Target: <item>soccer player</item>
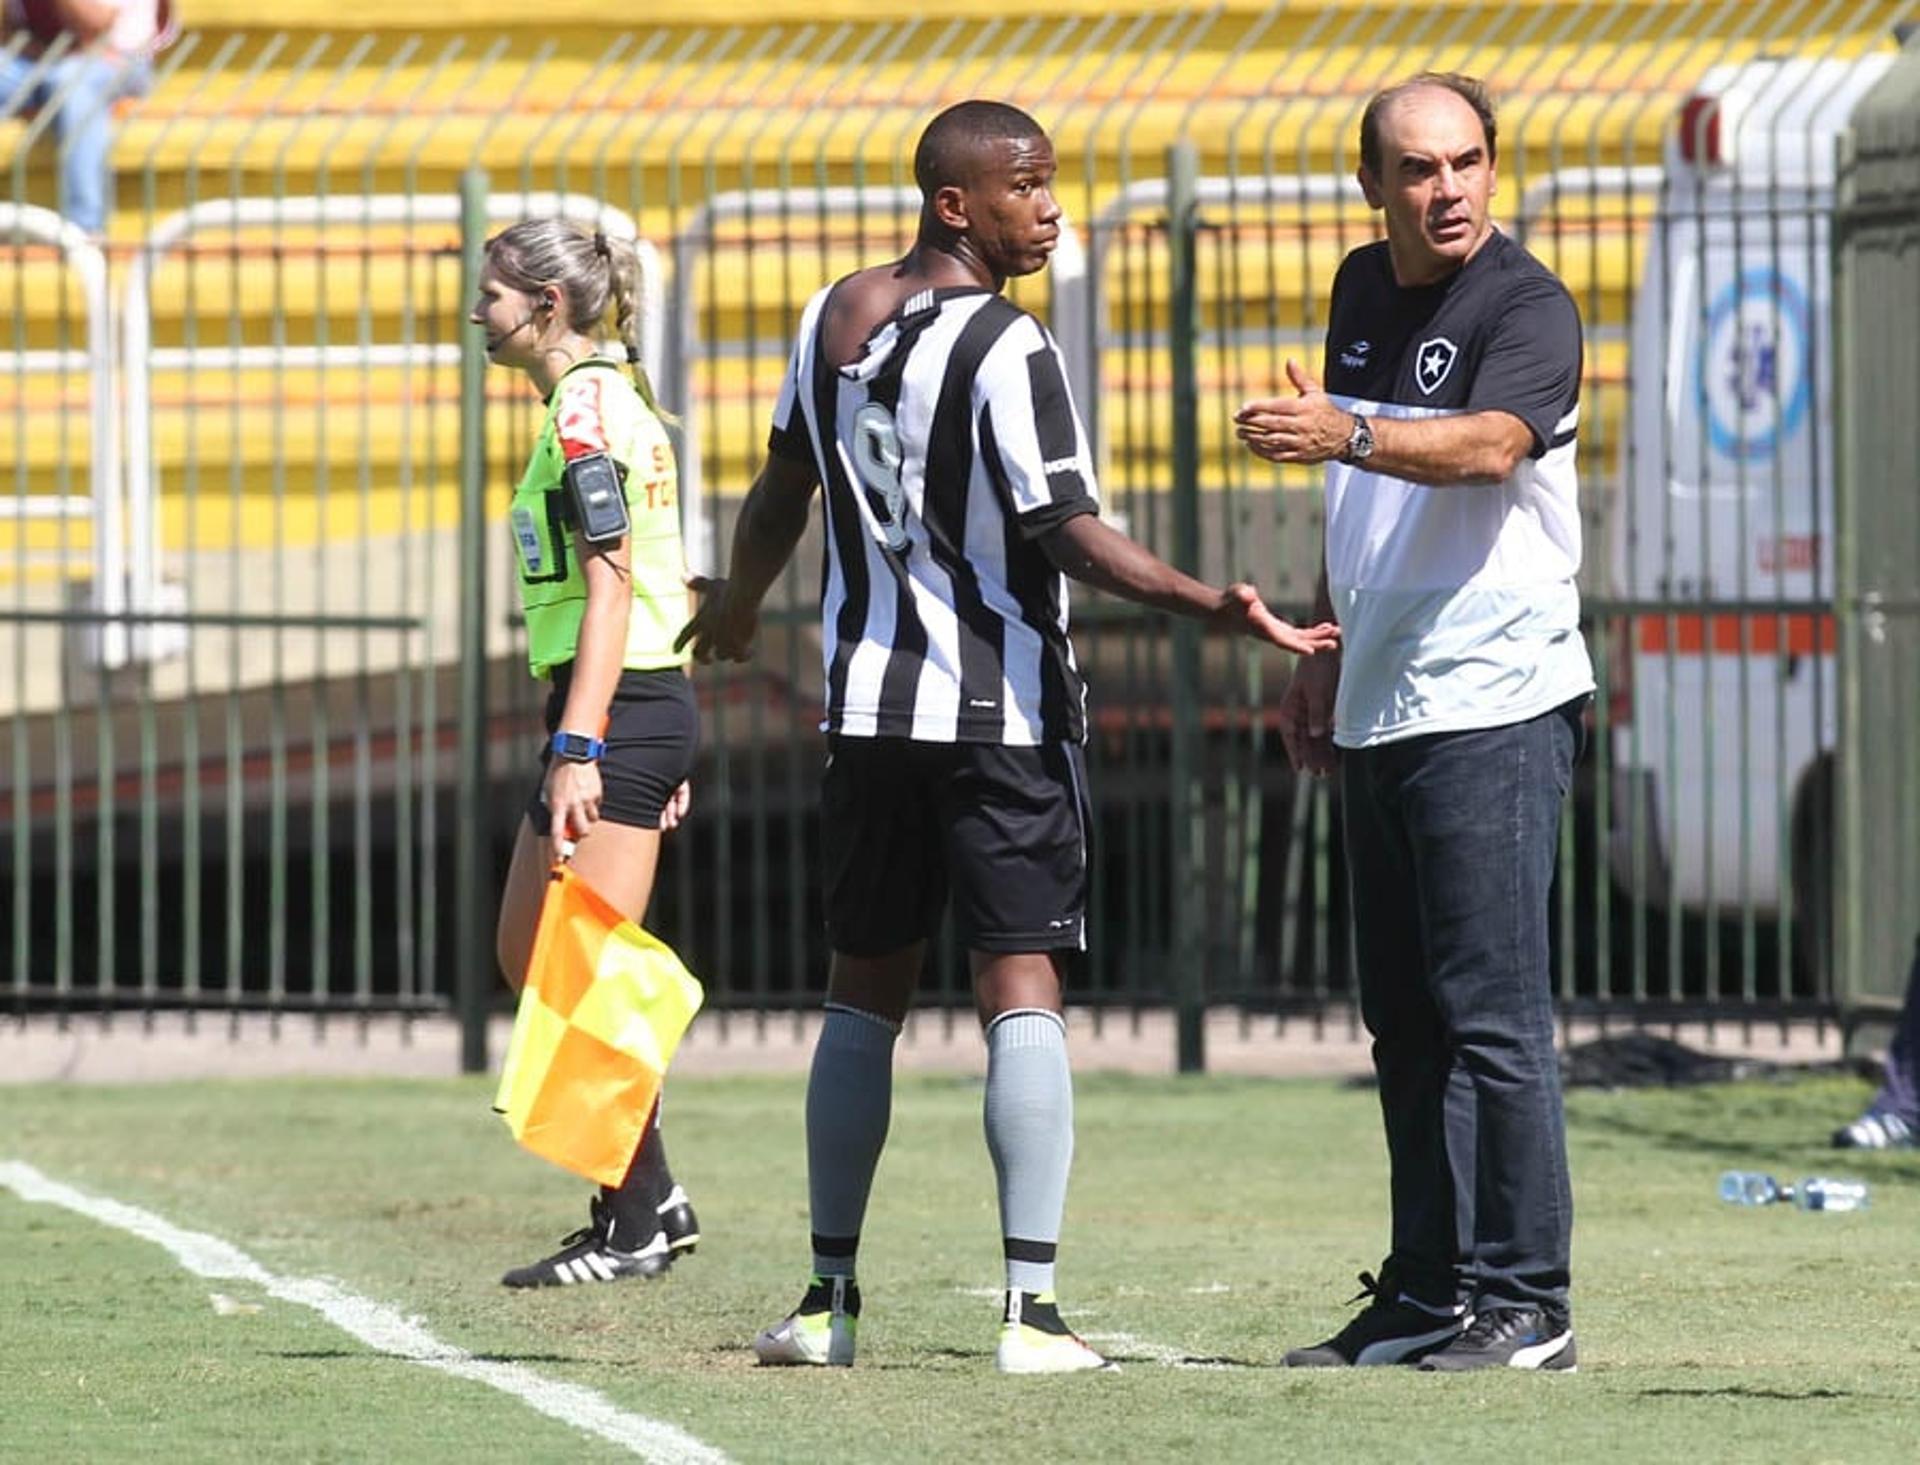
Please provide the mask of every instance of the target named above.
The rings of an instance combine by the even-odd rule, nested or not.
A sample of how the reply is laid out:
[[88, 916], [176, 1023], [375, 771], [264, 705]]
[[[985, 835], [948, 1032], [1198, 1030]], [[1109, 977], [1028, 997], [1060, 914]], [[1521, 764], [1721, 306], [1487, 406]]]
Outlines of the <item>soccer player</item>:
[[833, 954], [824, 1022], [813, 1059], [806, 1109], [813, 1277], [798, 1307], [754, 1342], [762, 1364], [852, 1364], [860, 1299], [854, 1266], [870, 1189], [889, 1124], [892, 1052], [927, 946], [951, 893], [989, 1056], [983, 1122], [998, 1182], [1006, 1283], [996, 1366], [1014, 1374], [1103, 1368], [1106, 1362], [1063, 1324], [1055, 1299], [1055, 1260], [1072, 1148], [1072, 1103], [1061, 995], [1067, 956], [1084, 946], [1088, 809], [1082, 755], [1085, 691], [1068, 636], [1065, 576], [1307, 656], [1334, 644], [1334, 627], [1300, 630], [1272, 615], [1249, 584], [1215, 589], [1173, 569], [1099, 520], [1091, 448], [1069, 395], [1060, 350], [1042, 323], [1000, 296], [1005, 280], [1043, 270], [1060, 234], [1053, 146], [1033, 118], [997, 101], [967, 101], [940, 113], [918, 141], [913, 168], [924, 201], [916, 241], [905, 257], [859, 271], [822, 290], [807, 303], [773, 421], [769, 457], [742, 506], [727, 579], [697, 583], [702, 605], [683, 635], [700, 661], [748, 656], [765, 590], [790, 557], [823, 483], [828, 555], [822, 595], [828, 757], [822, 785], [826, 909]]
[[[489, 242], [471, 322], [484, 328], [490, 361], [522, 371], [547, 405], [530, 459], [509, 506], [532, 675], [550, 683], [541, 776], [517, 832], [497, 925], [497, 958], [515, 990], [522, 986], [557, 842], [574, 842], [573, 868], [624, 915], [639, 923], [648, 905], [663, 833], [684, 818], [699, 721], [683, 657], [672, 642], [686, 603], [674, 455], [637, 359], [636, 259], [630, 245], [557, 218], [517, 222]], [[656, 1277], [699, 1241], [695, 1214], [668, 1170], [656, 1109], [625, 1179], [590, 1201], [590, 1224], [567, 1237], [554, 1255], [504, 1274], [503, 1284], [518, 1288]], [[634, 377], [600, 347], [601, 326], [611, 311]]]

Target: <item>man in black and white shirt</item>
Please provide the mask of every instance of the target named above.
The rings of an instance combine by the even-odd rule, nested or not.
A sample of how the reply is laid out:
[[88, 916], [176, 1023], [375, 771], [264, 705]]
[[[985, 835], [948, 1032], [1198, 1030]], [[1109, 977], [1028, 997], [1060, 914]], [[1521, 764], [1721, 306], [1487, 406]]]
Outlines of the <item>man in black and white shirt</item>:
[[1491, 1367], [1572, 1369], [1576, 1359], [1568, 1303], [1571, 1213], [1550, 984], [1547, 923], [1560, 817], [1594, 680], [1579, 625], [1575, 448], [1581, 354], [1579, 317], [1564, 285], [1489, 222], [1497, 127], [1483, 88], [1468, 77], [1426, 74], [1375, 96], [1362, 118], [1359, 180], [1369, 204], [1384, 211], [1387, 239], [1349, 254], [1335, 279], [1322, 388], [1290, 361], [1295, 396], [1247, 404], [1236, 429], [1254, 453], [1276, 462], [1327, 463], [1325, 564], [1320, 605], [1342, 625], [1342, 653], [1302, 665], [1281, 706], [1281, 732], [1296, 769], [1340, 774], [1362, 1013], [1371, 1033], [1391, 1164], [1392, 1246], [1367, 1308], [1327, 1342], [1286, 1355], [1293, 1366], [1415, 1362], [1437, 1372]]
[[829, 753], [823, 788], [826, 902], [834, 965], [806, 1105], [814, 1279], [798, 1309], [755, 1341], [763, 1364], [851, 1364], [859, 1300], [853, 1265], [870, 1187], [889, 1123], [892, 1047], [950, 890], [990, 1055], [984, 1121], [998, 1179], [1007, 1287], [996, 1365], [1006, 1372], [1065, 1372], [1105, 1366], [1061, 1321], [1053, 1293], [1054, 1260], [1073, 1140], [1061, 988], [1064, 956], [1082, 946], [1086, 892], [1085, 693], [1067, 634], [1066, 577], [1305, 655], [1333, 645], [1331, 625], [1301, 631], [1272, 616], [1248, 584], [1217, 590], [1178, 572], [1100, 521], [1091, 451], [1069, 395], [1058, 347], [1042, 324], [998, 295], [1006, 279], [1044, 269], [1059, 235], [1052, 145], [1031, 117], [1000, 103], [972, 101], [945, 110], [925, 129], [914, 158], [923, 207], [916, 244], [903, 259], [850, 274], [809, 301], [775, 415], [769, 458], [740, 512], [727, 580], [702, 583], [703, 603], [684, 636], [701, 660], [747, 656], [765, 591], [789, 558], [824, 484], [827, 560], [822, 602]]

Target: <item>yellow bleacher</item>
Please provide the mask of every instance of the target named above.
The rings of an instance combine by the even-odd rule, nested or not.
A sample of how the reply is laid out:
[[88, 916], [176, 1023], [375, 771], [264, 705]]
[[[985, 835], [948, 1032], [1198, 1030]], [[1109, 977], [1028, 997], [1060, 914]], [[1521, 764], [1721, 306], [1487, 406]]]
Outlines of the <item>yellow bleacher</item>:
[[[1781, 0], [1747, 4], [1458, 1], [1386, 15], [1361, 0], [1285, 5], [1055, 0], [1032, 15], [1000, 1], [761, 0], [750, 20], [617, 33], [602, 5], [550, 0], [538, 18], [494, 0], [439, 7], [304, 0], [275, 7], [274, 29], [232, 0], [196, 0], [187, 36], [160, 61], [160, 85], [122, 120], [113, 155], [119, 204], [106, 241], [116, 300], [150, 233], [174, 211], [208, 197], [445, 195], [478, 163], [497, 193], [553, 188], [596, 194], [631, 213], [666, 255], [706, 198], [729, 190], [905, 185], [912, 137], [935, 106], [970, 93], [1011, 94], [1052, 129], [1062, 158], [1059, 194], [1082, 233], [1096, 233], [1103, 420], [1111, 469], [1126, 492], [1165, 486], [1170, 452], [1166, 251], [1148, 241], [1164, 210], [1153, 203], [1102, 226], [1129, 187], [1164, 175], [1168, 145], [1189, 139], [1209, 176], [1350, 176], [1359, 109], [1376, 85], [1429, 65], [1484, 74], [1502, 102], [1502, 218], [1561, 170], [1656, 166], [1679, 106], [1709, 67], [1781, 48], [1844, 56], [1882, 45], [1901, 4], [1881, 0], [1840, 13]], [[152, 276], [152, 344], [173, 355], [153, 370], [151, 432], [162, 542], [170, 553], [349, 539], [453, 521], [459, 374], [445, 359], [462, 315], [455, 229], [348, 222], [325, 228], [264, 225], [200, 235]], [[895, 241], [903, 219], [883, 207], [861, 233], [844, 209], [728, 224], [667, 295], [690, 291], [704, 351], [689, 363], [687, 413], [709, 492], [738, 492], [752, 471], [795, 311], [814, 286]], [[1373, 227], [1352, 189], [1343, 197], [1204, 208], [1199, 269], [1202, 482], [1247, 482], [1251, 471], [1216, 425], [1244, 393], [1273, 379], [1281, 347], [1311, 353], [1334, 264]], [[0, 348], [0, 455], [19, 494], [73, 493], [91, 467], [85, 374], [9, 368], [4, 355], [68, 350], [85, 337], [72, 272], [41, 244], [0, 249], [0, 301], [13, 302], [11, 334]], [[1590, 334], [1589, 440], [1618, 443], [1638, 238], [1657, 192], [1612, 183], [1567, 193], [1526, 235], [1580, 300]], [[0, 583], [88, 544], [89, 521], [0, 519]], [[523, 445], [531, 408], [519, 383], [494, 381], [489, 452], [498, 479]], [[367, 342], [412, 350], [410, 364], [271, 362], [272, 351]], [[14, 162], [15, 195], [50, 204], [53, 157], [45, 146]], [[194, 366], [191, 355], [255, 347], [244, 364]], [[1115, 440], [1118, 424], [1146, 422], [1136, 442]]]

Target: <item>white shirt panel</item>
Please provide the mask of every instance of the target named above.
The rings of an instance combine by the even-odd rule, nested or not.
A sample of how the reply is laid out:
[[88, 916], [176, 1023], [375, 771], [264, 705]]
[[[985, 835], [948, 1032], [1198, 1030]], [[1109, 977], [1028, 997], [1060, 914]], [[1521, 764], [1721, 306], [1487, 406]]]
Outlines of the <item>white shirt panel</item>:
[[[1593, 673], [1579, 626], [1577, 575], [1582, 551], [1572, 439], [1535, 460], [1526, 458], [1502, 484], [1439, 487], [1417, 484], [1355, 465], [1328, 464], [1326, 553], [1329, 588], [1343, 634], [1342, 673], [1336, 705], [1335, 742], [1358, 748], [1416, 735], [1505, 725], [1530, 719], [1594, 689]], [[1387, 419], [1447, 415], [1423, 409], [1336, 398], [1347, 409]]]

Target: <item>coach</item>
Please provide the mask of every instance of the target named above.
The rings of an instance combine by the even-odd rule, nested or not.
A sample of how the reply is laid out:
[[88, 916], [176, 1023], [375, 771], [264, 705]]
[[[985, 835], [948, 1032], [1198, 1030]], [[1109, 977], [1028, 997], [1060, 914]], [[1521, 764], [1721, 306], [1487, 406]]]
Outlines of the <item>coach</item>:
[[1289, 361], [1294, 396], [1248, 403], [1236, 431], [1252, 452], [1276, 463], [1327, 463], [1322, 606], [1342, 625], [1342, 655], [1302, 660], [1280, 709], [1281, 734], [1296, 769], [1340, 774], [1363, 1016], [1372, 1035], [1391, 1168], [1392, 1248], [1378, 1280], [1361, 1274], [1369, 1305], [1331, 1340], [1286, 1356], [1296, 1366], [1413, 1362], [1439, 1372], [1494, 1366], [1571, 1370], [1576, 1356], [1568, 1304], [1571, 1205], [1549, 979], [1548, 920], [1559, 822], [1594, 681], [1577, 618], [1580, 541], [1574, 457], [1582, 342], [1576, 308], [1561, 282], [1488, 220], [1495, 179], [1495, 117], [1482, 85], [1468, 77], [1426, 73], [1374, 96], [1361, 120], [1359, 183], [1370, 206], [1383, 212], [1386, 237], [1347, 256], [1333, 283], [1322, 387]]

